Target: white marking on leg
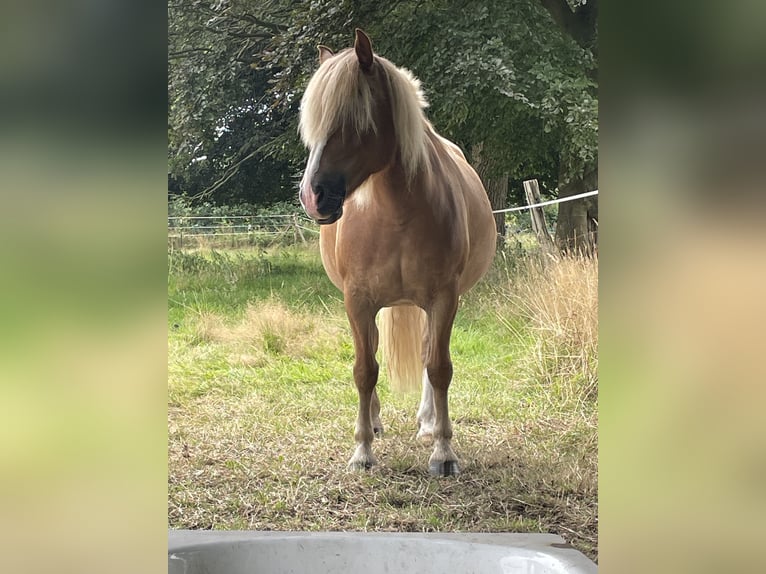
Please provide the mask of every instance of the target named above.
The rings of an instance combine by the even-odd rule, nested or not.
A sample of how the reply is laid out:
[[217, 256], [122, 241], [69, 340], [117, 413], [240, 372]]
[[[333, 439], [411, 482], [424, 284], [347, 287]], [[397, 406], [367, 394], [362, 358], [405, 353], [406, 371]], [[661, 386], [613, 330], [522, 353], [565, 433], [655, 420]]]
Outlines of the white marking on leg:
[[371, 446], [369, 442], [358, 442], [355, 451], [348, 464], [349, 469], [358, 471], [361, 470], [368, 470], [377, 464], [377, 461], [372, 452]]
[[419, 424], [419, 429], [417, 435], [417, 439], [431, 439], [433, 435], [435, 420], [435, 412], [433, 400], [433, 390], [426, 370], [424, 367], [422, 381], [422, 390], [421, 401], [417, 415], [417, 421]]
[[363, 404], [362, 395], [360, 391], [360, 401], [357, 419], [354, 434], [357, 446], [354, 454], [349, 461], [349, 467], [356, 470], [369, 469], [377, 463], [372, 451], [371, 445], [374, 438], [374, 434], [371, 416], [372, 400], [365, 410]]

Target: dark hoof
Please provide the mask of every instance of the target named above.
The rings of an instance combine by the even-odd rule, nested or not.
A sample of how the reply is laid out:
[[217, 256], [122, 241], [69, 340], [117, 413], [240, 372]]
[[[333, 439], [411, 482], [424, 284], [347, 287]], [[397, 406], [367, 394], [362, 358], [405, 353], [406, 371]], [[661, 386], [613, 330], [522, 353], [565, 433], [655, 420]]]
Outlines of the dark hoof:
[[349, 470], [356, 472], [363, 472], [370, 471], [374, 467], [375, 463], [369, 462], [353, 462], [348, 465]]
[[375, 427], [373, 430], [376, 438], [382, 439], [384, 435], [384, 429], [381, 427]]
[[429, 466], [429, 471], [432, 476], [438, 476], [442, 477], [455, 476], [459, 474], [459, 467], [457, 461], [444, 461], [442, 462], [432, 462]]

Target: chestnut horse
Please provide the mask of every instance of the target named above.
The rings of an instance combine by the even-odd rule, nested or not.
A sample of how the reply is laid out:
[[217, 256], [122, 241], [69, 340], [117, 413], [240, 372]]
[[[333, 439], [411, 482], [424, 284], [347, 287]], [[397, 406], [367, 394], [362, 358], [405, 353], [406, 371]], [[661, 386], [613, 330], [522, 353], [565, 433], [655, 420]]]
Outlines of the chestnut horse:
[[355, 346], [354, 378], [360, 400], [355, 430], [356, 449], [348, 464], [353, 469], [368, 469], [377, 462], [371, 450], [374, 434], [382, 434], [379, 399], [375, 390], [379, 369], [375, 356], [379, 339], [376, 317], [379, 311], [385, 357], [393, 387], [422, 383], [422, 397], [417, 416], [419, 438], [433, 440], [434, 449], [428, 464], [432, 475], [445, 476], [458, 474], [458, 460], [451, 446], [452, 428], [448, 412], [448, 390], [453, 372], [449, 344], [459, 298], [483, 276], [493, 260], [496, 238], [495, 225], [487, 195], [479, 178], [457, 146], [436, 133], [422, 111], [427, 106], [418, 81], [408, 71], [373, 53], [369, 37], [357, 28], [354, 46], [336, 54], [324, 46], [318, 46], [320, 66], [309, 82], [301, 103], [300, 134], [310, 153], [300, 188], [300, 200], [307, 214], [320, 224], [320, 247], [323, 264], [331, 281], [342, 291]]

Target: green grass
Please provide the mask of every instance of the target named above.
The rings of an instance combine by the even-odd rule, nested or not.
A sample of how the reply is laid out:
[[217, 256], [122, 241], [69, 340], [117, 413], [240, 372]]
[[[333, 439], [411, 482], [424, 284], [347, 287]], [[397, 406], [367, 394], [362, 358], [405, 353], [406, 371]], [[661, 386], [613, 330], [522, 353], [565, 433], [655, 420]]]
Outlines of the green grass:
[[383, 368], [378, 386], [386, 435], [372, 445], [380, 464], [366, 475], [346, 471], [346, 462], [352, 452], [357, 398], [351, 375], [353, 349], [340, 295], [325, 276], [316, 247], [186, 253], [176, 251], [169, 255], [169, 519], [171, 527], [229, 529], [556, 532], [595, 560], [597, 556], [597, 451], [594, 349], [583, 355], [586, 344], [565, 337], [551, 341], [541, 317], [568, 317], [581, 311], [568, 309], [557, 314], [518, 295], [542, 278], [500, 259], [486, 280], [463, 299], [453, 333], [454, 380], [450, 390], [450, 409], [455, 435], [452, 443], [461, 461], [462, 475], [453, 479], [433, 479], [426, 473], [430, 448], [415, 440], [418, 396], [391, 393]]

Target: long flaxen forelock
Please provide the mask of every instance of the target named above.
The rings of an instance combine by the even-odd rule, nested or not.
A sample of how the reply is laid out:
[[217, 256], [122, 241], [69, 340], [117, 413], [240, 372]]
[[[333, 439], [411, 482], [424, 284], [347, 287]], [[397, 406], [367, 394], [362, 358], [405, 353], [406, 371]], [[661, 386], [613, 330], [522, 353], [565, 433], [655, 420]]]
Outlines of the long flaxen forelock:
[[[310, 148], [327, 141], [332, 133], [341, 126], [348, 125], [358, 133], [375, 132], [374, 109], [374, 97], [365, 75], [361, 72], [355, 52], [351, 49], [340, 53], [322, 64], [311, 79], [302, 98], [299, 127], [303, 142]], [[387, 79], [392, 109], [394, 113], [394, 127], [404, 169], [409, 174], [413, 174], [420, 167], [426, 165], [426, 121], [423, 110], [428, 104], [422, 92], [419, 81], [406, 69], [397, 67], [386, 59], [377, 56], [376, 62], [382, 65]]]

